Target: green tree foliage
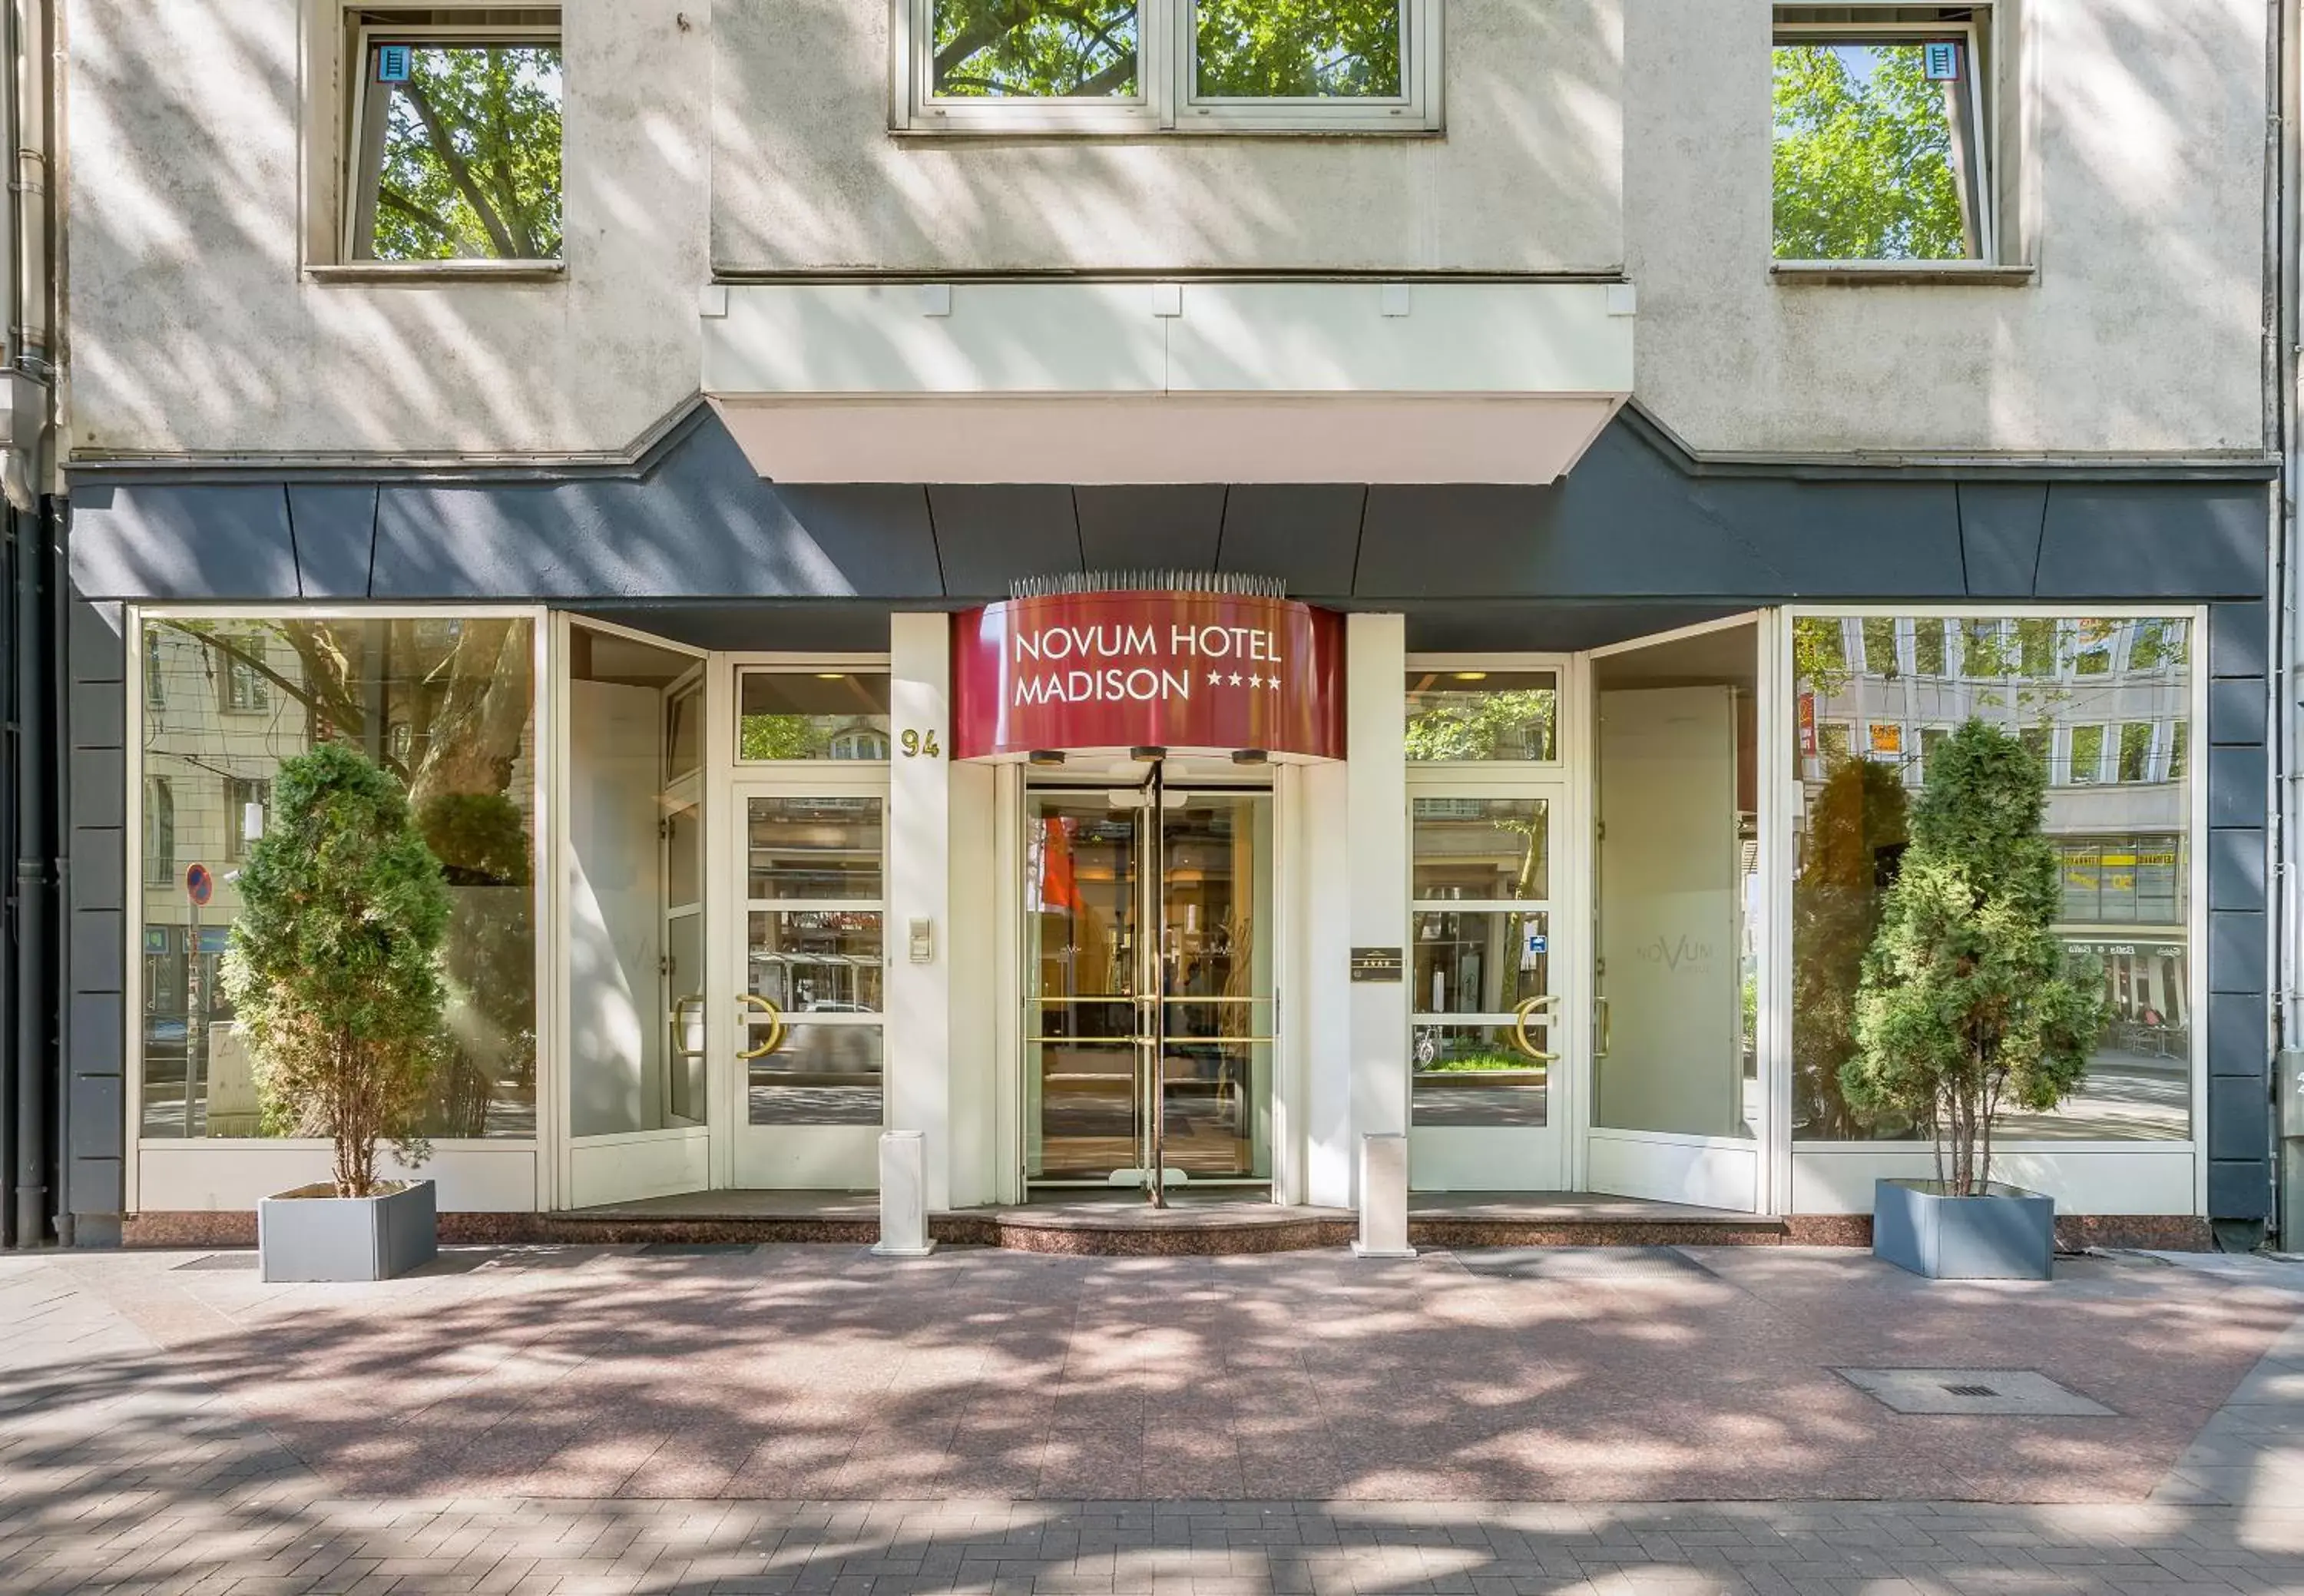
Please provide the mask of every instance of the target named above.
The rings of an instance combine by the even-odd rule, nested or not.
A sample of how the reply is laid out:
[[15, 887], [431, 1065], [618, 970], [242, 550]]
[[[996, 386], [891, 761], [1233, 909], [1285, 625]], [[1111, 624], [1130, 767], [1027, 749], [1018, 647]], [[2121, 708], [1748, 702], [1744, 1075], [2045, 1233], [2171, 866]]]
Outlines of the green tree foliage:
[[2108, 1018], [2100, 970], [2073, 962], [2052, 929], [2059, 904], [2058, 853], [2042, 832], [2046, 773], [2016, 737], [1973, 718], [1959, 728], [1931, 760], [1922, 795], [1911, 812], [1911, 836], [1865, 964], [1856, 1005], [1857, 1052], [1841, 1070], [1842, 1094], [1859, 1114], [1905, 1114], [1935, 1135], [1938, 1182], [1954, 1194], [1981, 1194], [1990, 1179], [1992, 1122], [2004, 1104], [2034, 1113], [2052, 1110], [2077, 1088]]
[[1820, 696], [1832, 696], [1842, 691], [1851, 678], [1841, 621], [1834, 616], [1800, 616], [1792, 623], [1795, 675], [1800, 682]]
[[1406, 757], [1412, 760], [1494, 760], [1548, 757], [1554, 744], [1556, 694], [1550, 689], [1527, 689], [1492, 692], [1438, 692], [1412, 698], [1405, 731]]
[[326, 743], [284, 761], [275, 778], [271, 819], [240, 874], [241, 913], [233, 927], [220, 976], [248, 1040], [267, 1120], [292, 1134], [327, 1137], [334, 1148], [334, 1184], [339, 1196], [365, 1197], [375, 1193], [377, 1143], [388, 1138], [412, 1162], [426, 1151], [411, 1132], [442, 1053], [445, 998], [437, 958], [450, 909], [440, 867], [416, 826], [402, 787], [392, 776], [351, 748]]
[[955, 97], [1124, 98], [1139, 94], [1139, 0], [936, 0], [934, 9], [932, 86], [936, 95]]
[[1774, 53], [1774, 227], [1775, 257], [1787, 259], [1932, 259], [1965, 258], [1967, 251], [1958, 183], [1953, 170], [1945, 88], [1925, 78], [1921, 46], [1889, 46], [1866, 50], [1817, 44], [1777, 46]]
[[[936, 0], [934, 11], [932, 83], [936, 94], [953, 97], [1122, 98], [1140, 95], [1138, 0]], [[1400, 0], [1200, 0], [1196, 13], [1199, 94], [1228, 98], [1341, 98], [1395, 96], [1403, 92]]]
[[1386, 98], [1402, 93], [1400, 0], [1201, 0], [1197, 8], [1198, 94], [1234, 98]]
[[373, 255], [380, 260], [470, 258], [553, 259], [562, 247], [562, 56], [559, 48], [545, 46], [414, 47], [409, 80], [392, 87], [376, 195]]
[[496, 1084], [484, 1059], [521, 1075], [532, 1072], [535, 1051], [534, 940], [527, 927], [532, 870], [527, 819], [508, 795], [492, 792], [438, 792], [418, 810], [418, 828], [440, 863], [450, 897], [450, 918], [441, 967], [451, 998], [447, 1020], [453, 1045], [438, 1074], [428, 1120], [451, 1135], [485, 1136]]
[[1856, 1114], [1841, 1094], [1840, 1072], [1855, 1052], [1856, 999], [1863, 962], [1878, 930], [1885, 892], [1908, 836], [1908, 799], [1900, 769], [1868, 760], [1842, 758], [1834, 765], [1810, 804], [1805, 853], [1792, 894], [1793, 948], [1792, 1048], [1798, 1099], [1795, 1109], [1805, 1136], [1826, 1140], [1854, 1140], [1909, 1131], [1910, 1120], [1893, 1113], [1884, 1120]]

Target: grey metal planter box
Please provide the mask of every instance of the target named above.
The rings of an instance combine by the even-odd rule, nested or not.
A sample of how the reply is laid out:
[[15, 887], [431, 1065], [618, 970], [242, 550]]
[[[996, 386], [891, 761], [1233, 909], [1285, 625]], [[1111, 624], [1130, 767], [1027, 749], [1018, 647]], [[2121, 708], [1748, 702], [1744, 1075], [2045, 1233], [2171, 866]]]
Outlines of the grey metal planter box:
[[436, 1183], [424, 1179], [400, 1183], [398, 1188], [365, 1200], [335, 1197], [332, 1184], [314, 1184], [259, 1201], [258, 1208], [261, 1278], [267, 1282], [370, 1281], [392, 1278], [437, 1257]]
[[1994, 1182], [1981, 1196], [1953, 1196], [1942, 1192], [1934, 1181], [1881, 1179], [1876, 1182], [1873, 1239], [1874, 1255], [1930, 1278], [2051, 1279], [2054, 1261], [2054, 1199]]

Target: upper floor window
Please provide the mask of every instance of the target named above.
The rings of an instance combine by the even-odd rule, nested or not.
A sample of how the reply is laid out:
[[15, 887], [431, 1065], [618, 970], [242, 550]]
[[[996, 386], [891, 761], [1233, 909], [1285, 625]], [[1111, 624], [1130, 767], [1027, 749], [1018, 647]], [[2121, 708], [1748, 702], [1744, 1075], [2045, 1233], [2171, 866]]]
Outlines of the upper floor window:
[[445, 7], [359, 9], [346, 13], [348, 77], [351, 87], [343, 258], [350, 260], [410, 261], [470, 259], [555, 260], [562, 254], [562, 53], [558, 8]]
[[1774, 256], [1779, 260], [1989, 260], [1995, 258], [1991, 178], [1991, 15], [1987, 5], [1909, 5], [1875, 3], [1832, 6], [1782, 5], [1775, 8], [1773, 87]]
[[1431, 130], [1438, 128], [1439, 0], [894, 0], [898, 126], [917, 131], [1241, 132]]

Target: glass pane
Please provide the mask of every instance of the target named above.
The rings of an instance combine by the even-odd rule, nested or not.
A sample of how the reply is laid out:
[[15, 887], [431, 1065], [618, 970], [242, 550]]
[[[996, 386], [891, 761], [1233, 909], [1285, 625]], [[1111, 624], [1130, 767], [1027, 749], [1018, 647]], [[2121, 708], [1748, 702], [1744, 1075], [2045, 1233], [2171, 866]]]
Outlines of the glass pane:
[[698, 805], [689, 804], [672, 809], [666, 819], [666, 839], [667, 880], [665, 895], [667, 906], [692, 905], [700, 902], [703, 870], [702, 858], [703, 831]]
[[791, 798], [754, 797], [748, 806], [748, 896], [754, 900], [874, 900], [883, 896], [883, 801], [876, 797]]
[[1557, 683], [1553, 672], [1419, 671], [1409, 672], [1406, 686], [1406, 757], [1411, 760], [1550, 760], [1556, 758]]
[[1412, 1005], [1419, 1014], [1510, 1014], [1523, 1002], [1548, 992], [1548, 913], [1416, 913], [1412, 917]]
[[1895, 42], [1818, 40], [1779, 42], [1773, 51], [1774, 253], [1780, 259], [1957, 259], [1978, 254], [1976, 218], [1969, 215], [1971, 175], [1959, 164], [1976, 141], [1965, 123], [1974, 65], [1965, 41]]
[[673, 906], [697, 904], [700, 895], [699, 813], [692, 802], [667, 811], [665, 792], [669, 687], [694, 667], [691, 658], [633, 638], [579, 624], [567, 633], [570, 805], [564, 921], [571, 978], [567, 1000], [571, 1129], [578, 1137], [658, 1130], [700, 1112], [700, 1040], [683, 1034], [701, 1023], [703, 975], [693, 947], [683, 955], [671, 939], [682, 926], [692, 941], [702, 921], [692, 913], [676, 921]]
[[930, 89], [936, 97], [1126, 99], [1139, 97], [1139, 0], [933, 0]]
[[[2077, 958], [2100, 965], [2112, 1016], [2076, 1095], [2049, 1115], [2003, 1114], [1994, 1133], [2003, 1139], [2181, 1138], [2189, 1133], [2189, 794], [2182, 754], [2189, 737], [2189, 625], [2182, 617], [2055, 618], [1960, 618], [1966, 662], [1960, 677], [1909, 683], [1870, 673], [1800, 671], [1800, 692], [1819, 712], [1903, 725], [1906, 748], [1917, 732], [1930, 753], [1947, 733], [1972, 717], [2015, 734], [2048, 776], [2044, 827], [2060, 859], [2058, 932]], [[1861, 970], [1909, 839], [1910, 806], [1920, 799], [1893, 768], [1802, 760], [1793, 904], [1792, 1039], [1796, 1137], [1821, 1142], [1916, 1137], [1915, 1126], [1890, 1113], [1867, 1118], [1844, 1102], [1838, 1075], [1854, 1051], [1853, 1020]]]
[[[1544, 1126], [1548, 1116], [1548, 1063], [1530, 1058], [1518, 1048], [1512, 1027], [1494, 1025], [1418, 1025], [1411, 1042], [1413, 1061], [1412, 1124], [1421, 1126]], [[1528, 1034], [1542, 1051], [1557, 1051], [1547, 1044], [1548, 1030], [1531, 1020]]]
[[703, 695], [700, 690], [692, 690], [674, 695], [667, 705], [667, 779], [675, 779], [700, 768], [703, 761], [702, 738]]
[[748, 990], [776, 1005], [785, 1014], [878, 1013], [882, 1006], [885, 965], [881, 913], [875, 911], [752, 912], [749, 916]]
[[2105, 727], [2099, 726], [2080, 726], [2071, 728], [2066, 781], [2070, 785], [2096, 785], [2101, 778]]
[[[447, 881], [452, 909], [443, 952], [449, 1048], [417, 1128], [431, 1137], [532, 1137], [535, 1132], [534, 629], [529, 619], [430, 615], [407, 618], [224, 622], [188, 618], [148, 621], [141, 649], [165, 691], [145, 712], [143, 836], [171, 861], [165, 879], [152, 861], [143, 900], [145, 1136], [254, 1136], [292, 1130], [258, 1101], [252, 1066], [216, 977], [238, 903], [229, 860], [250, 792], [268, 790], [283, 759], [332, 739], [362, 750], [400, 780]], [[182, 891], [182, 867], [206, 862], [217, 879], [212, 902], [195, 908]], [[641, 1014], [658, 1010], [652, 989]]]
[[666, 1111], [672, 1123], [703, 1124], [707, 1117], [707, 1051], [704, 997], [703, 917], [699, 913], [672, 916], [666, 925], [667, 986], [674, 999], [666, 1010], [671, 1021], [671, 1040], [667, 1053]]
[[[883, 1036], [877, 1024], [788, 1023], [775, 1051], [748, 1061], [748, 1118], [751, 1125], [874, 1125], [882, 1123]], [[767, 1015], [756, 1012], [746, 1023], [743, 1045], [747, 1049], [766, 1044], [772, 1033]]]
[[1894, 676], [1898, 671], [1897, 624], [1893, 617], [1866, 617], [1862, 624], [1866, 666], [1868, 671], [1885, 676]]
[[[1131, 1040], [1034, 1043], [1029, 1048], [1037, 1111], [1028, 1116], [1028, 1176], [1039, 1180], [1101, 1179], [1113, 1171], [1139, 1165], [1140, 1099], [1136, 1082], [1137, 1048]], [[1117, 1005], [1125, 1030], [1125, 1006]]]
[[[1737, 1138], [1755, 1135], [1761, 1110], [1753, 1018], [1758, 952], [1750, 913], [1757, 900], [1756, 638], [1750, 626], [1603, 658], [1595, 664], [1597, 712], [1597, 997], [1594, 1124], [1614, 1129]], [[1842, 768], [1881, 770], [1893, 779], [1893, 768], [1859, 758]]]
[[1163, 1055], [1164, 1166], [1198, 1176], [1216, 1178], [1264, 1176], [1270, 1172], [1258, 1159], [1259, 1106], [1270, 1100], [1270, 1048], [1265, 1044], [1171, 1039]]
[[1944, 623], [1939, 618], [1923, 617], [1915, 622], [1914, 666], [1916, 674], [1926, 676], [1942, 676], [1945, 672]]
[[383, 42], [370, 46], [368, 61], [368, 115], [385, 117], [369, 183], [374, 222], [362, 252], [376, 259], [403, 260], [467, 258], [554, 259], [561, 253], [563, 55], [555, 44], [413, 45]]
[[1541, 798], [1415, 798], [1412, 806], [1412, 896], [1419, 901], [1455, 899], [1496, 902], [1543, 901], [1548, 898], [1548, 802]]
[[749, 760], [885, 760], [890, 750], [889, 686], [885, 673], [747, 671], [739, 675], [739, 759]]
[[1196, 10], [1197, 94], [1204, 98], [1400, 98], [1404, 94], [1402, 49], [1404, 0], [1318, 0], [1277, 6], [1269, 0], [1198, 0]]

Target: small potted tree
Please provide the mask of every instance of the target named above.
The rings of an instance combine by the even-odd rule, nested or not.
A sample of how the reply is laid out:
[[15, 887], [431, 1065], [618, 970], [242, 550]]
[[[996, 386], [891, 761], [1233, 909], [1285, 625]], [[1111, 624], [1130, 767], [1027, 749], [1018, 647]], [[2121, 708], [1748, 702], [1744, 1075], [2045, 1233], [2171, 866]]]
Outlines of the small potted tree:
[[387, 1279], [436, 1256], [436, 1203], [432, 1181], [378, 1179], [378, 1142], [391, 1142], [405, 1165], [419, 1165], [429, 1150], [413, 1131], [443, 1049], [444, 991], [437, 960], [450, 906], [441, 869], [414, 822], [404, 791], [392, 776], [351, 748], [326, 743], [279, 767], [267, 824], [238, 878], [242, 909], [232, 930], [221, 977], [250, 1052], [267, 1131], [330, 1140], [333, 1179], [262, 1200], [258, 1206], [259, 1254], [266, 1281]]
[[1874, 1253], [1928, 1277], [2048, 1278], [2053, 1269], [2054, 1201], [1991, 1181], [1993, 1121], [2004, 1108], [2044, 1112], [2060, 1104], [2079, 1085], [2105, 1018], [2100, 973], [2077, 964], [2052, 930], [2061, 890], [2057, 854], [2042, 830], [2046, 772], [2015, 736], [1973, 718], [1930, 753], [1924, 790], [1910, 811], [1910, 836], [1859, 979], [1853, 1053], [1840, 1072], [1843, 1097], [1859, 1115], [1904, 1116], [1933, 1134], [1936, 1175], [1932, 1181], [1880, 1179], [1876, 1184]]

